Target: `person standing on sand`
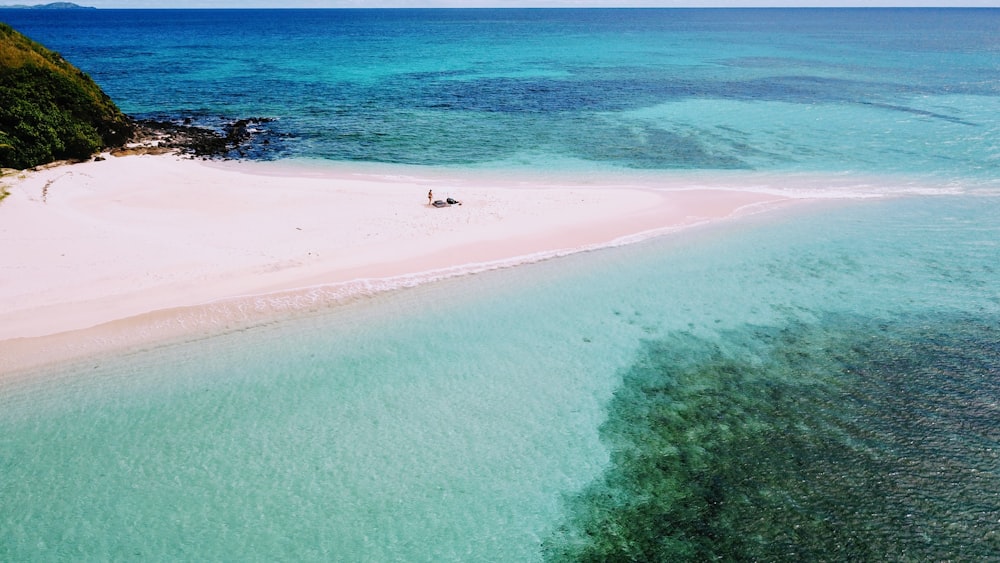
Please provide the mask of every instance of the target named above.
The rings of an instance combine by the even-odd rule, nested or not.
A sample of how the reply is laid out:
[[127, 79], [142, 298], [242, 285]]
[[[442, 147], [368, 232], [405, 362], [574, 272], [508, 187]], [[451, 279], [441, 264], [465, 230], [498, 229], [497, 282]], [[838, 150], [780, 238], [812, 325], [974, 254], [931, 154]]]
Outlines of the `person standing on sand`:
[[433, 196], [432, 190], [429, 190], [428, 195], [428, 204], [432, 204]]

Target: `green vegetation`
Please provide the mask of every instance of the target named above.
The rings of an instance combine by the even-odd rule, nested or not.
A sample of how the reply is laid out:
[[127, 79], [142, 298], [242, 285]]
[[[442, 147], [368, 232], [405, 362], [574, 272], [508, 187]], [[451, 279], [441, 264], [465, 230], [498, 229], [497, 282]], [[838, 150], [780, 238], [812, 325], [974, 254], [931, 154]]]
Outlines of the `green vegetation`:
[[60, 55], [27, 38], [6, 24], [0, 23], [0, 167], [23, 169], [58, 160], [86, 159], [103, 148], [122, 145], [131, 137], [134, 127], [132, 123], [90, 77], [64, 60]]

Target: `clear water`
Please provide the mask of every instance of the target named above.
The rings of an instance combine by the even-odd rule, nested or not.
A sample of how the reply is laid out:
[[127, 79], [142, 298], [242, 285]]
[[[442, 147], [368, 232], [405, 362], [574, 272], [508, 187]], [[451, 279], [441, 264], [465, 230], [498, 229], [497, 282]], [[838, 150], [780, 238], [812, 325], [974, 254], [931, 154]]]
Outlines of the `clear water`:
[[127, 113], [150, 117], [191, 117], [203, 122], [258, 116], [278, 118], [269, 129], [267, 156], [469, 167], [549, 169], [558, 164], [575, 170], [593, 168], [842, 172], [974, 177], [995, 180], [1000, 162], [996, 114], [1000, 111], [1000, 10], [458, 10], [313, 10], [0, 12], [0, 19], [55, 50], [90, 74]]
[[[70, 22], [22, 13], [19, 27], [87, 69], [131, 112], [238, 116], [264, 114], [280, 117], [283, 158], [346, 159], [482, 168], [544, 169], [550, 164], [581, 174], [618, 168], [719, 178], [736, 185], [763, 177], [822, 189], [855, 174], [891, 185], [932, 187], [885, 199], [846, 200], [585, 254], [425, 285], [243, 331], [91, 361], [0, 384], [0, 560], [108, 559], [457, 560], [991, 560], [1000, 557], [1000, 291], [1000, 212], [996, 168], [996, 10], [644, 11], [275, 12], [265, 34], [260, 12], [104, 12], [58, 18], [107, 18]], [[430, 107], [450, 87], [480, 94], [448, 108]], [[315, 49], [237, 50], [283, 37]], [[359, 129], [356, 137], [333, 140], [346, 122]], [[232, 95], [233, 78], [241, 68], [247, 87]], [[145, 49], [136, 57], [100, 43]]]

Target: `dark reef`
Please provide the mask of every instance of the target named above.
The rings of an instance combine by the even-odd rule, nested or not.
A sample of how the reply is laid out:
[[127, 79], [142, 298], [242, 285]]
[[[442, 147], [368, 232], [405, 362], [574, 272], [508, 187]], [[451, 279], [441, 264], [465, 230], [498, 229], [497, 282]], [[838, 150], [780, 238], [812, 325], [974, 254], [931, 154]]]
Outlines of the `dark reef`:
[[1000, 447], [1000, 350], [997, 318], [942, 314], [930, 322], [924, 315], [890, 321], [831, 315], [818, 325], [792, 324], [785, 327], [752, 327], [723, 336], [724, 346], [683, 333], [648, 342], [644, 352], [624, 374], [622, 384], [610, 404], [601, 437], [611, 451], [611, 463], [604, 476], [566, 501], [567, 519], [541, 546], [548, 561], [899, 561], [996, 560], [1000, 551], [997, 458]]

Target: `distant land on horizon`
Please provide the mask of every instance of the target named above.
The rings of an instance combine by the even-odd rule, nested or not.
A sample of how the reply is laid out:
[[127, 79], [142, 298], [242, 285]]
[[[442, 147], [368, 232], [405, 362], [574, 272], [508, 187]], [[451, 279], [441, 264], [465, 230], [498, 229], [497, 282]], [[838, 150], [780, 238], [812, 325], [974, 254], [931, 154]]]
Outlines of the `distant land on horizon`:
[[0, 5], [0, 9], [96, 9], [98, 8], [87, 6], [83, 6], [70, 2], [56, 2], [47, 4], [27, 5], [20, 4], [12, 5]]

